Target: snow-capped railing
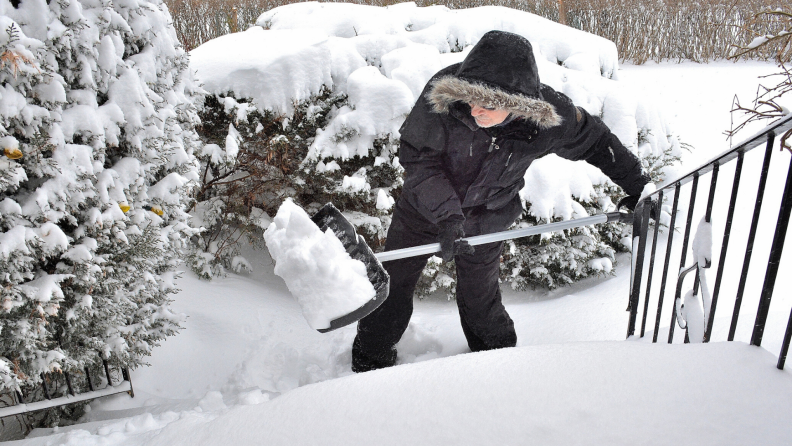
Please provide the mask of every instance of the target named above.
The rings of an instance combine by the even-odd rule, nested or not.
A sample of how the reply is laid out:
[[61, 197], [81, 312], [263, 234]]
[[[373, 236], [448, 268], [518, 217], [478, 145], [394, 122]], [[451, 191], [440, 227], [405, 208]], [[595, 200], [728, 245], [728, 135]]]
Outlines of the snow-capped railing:
[[[5, 407], [0, 407], [0, 418], [31, 412], [111, 395], [122, 393], [127, 393], [134, 398], [134, 393], [128, 368], [120, 369], [121, 379], [114, 383], [112, 373], [107, 361], [103, 359], [103, 366], [106, 383], [103, 388], [96, 388], [95, 377], [91, 376], [90, 370], [86, 367], [81, 379], [85, 381], [81, 386], [88, 389], [83, 392], [77, 392], [71, 375], [65, 372], [61, 373], [42, 374], [41, 384], [39, 390], [44, 399], [37, 401], [27, 401], [24, 395], [18, 390], [5, 395], [12, 399], [12, 404]], [[58, 392], [65, 392], [62, 396], [56, 396]], [[28, 392], [38, 396], [39, 392]], [[64, 382], [58, 386], [61, 377]], [[37, 398], [32, 394], [29, 400]], [[65, 386], [65, 390], [58, 390]]]
[[[764, 334], [773, 334], [769, 350], [781, 346], [777, 368], [783, 369], [792, 334], [792, 314], [785, 316], [792, 300], [788, 295], [777, 295], [772, 315], [769, 310], [776, 282], [792, 281], [792, 277], [777, 277], [792, 206], [792, 160], [788, 151], [778, 152], [771, 163], [777, 136], [792, 130], [792, 115], [773, 123], [747, 140], [652, 194], [639, 204], [635, 213], [633, 277], [630, 293], [628, 337], [635, 335], [638, 311], [642, 304], [642, 319], [639, 337], [644, 338], [650, 304], [656, 311], [652, 342], [656, 342], [662, 331], [667, 330], [668, 343], [674, 343], [674, 329], [677, 324], [685, 331], [684, 342], [707, 342], [720, 337], [732, 342], [738, 332], [748, 333], [748, 321], [739, 322], [741, 308], [752, 308], [742, 304], [755, 303], [757, 308], [750, 339], [752, 345], [761, 346]], [[710, 176], [705, 209], [696, 208], [699, 195], [704, 192], [698, 183], [706, 176]], [[733, 308], [718, 308], [718, 301], [721, 294], [726, 298], [734, 297]], [[684, 278], [695, 270], [693, 285], [683, 297]], [[718, 186], [718, 176], [733, 178], [732, 188]], [[758, 150], [753, 154], [748, 152], [764, 143], [764, 158], [760, 162]], [[713, 239], [721, 245], [718, 259], [714, 262]], [[674, 300], [664, 299], [667, 289], [675, 289]], [[709, 288], [707, 278], [716, 269], [714, 286]], [[736, 247], [744, 242], [745, 250], [741, 252], [730, 247], [730, 239]], [[685, 217], [684, 230], [677, 223], [680, 212]], [[679, 211], [680, 202], [688, 199], [687, 211]], [[696, 221], [696, 234], [691, 245], [691, 232]], [[661, 255], [665, 256], [662, 266], [654, 260]], [[724, 322], [731, 317], [727, 335]], [[785, 176], [786, 180], [782, 194], [779, 187]], [[662, 326], [663, 314], [670, 324]], [[756, 194], [751, 193], [757, 177]], [[660, 225], [653, 224], [655, 217], [659, 217]], [[764, 280], [759, 291], [759, 279], [762, 275]], [[670, 208], [663, 200], [674, 201]], [[767, 266], [762, 263], [766, 254], [768, 259]], [[689, 247], [693, 258], [687, 258]], [[768, 315], [774, 326], [768, 325]], [[657, 243], [664, 236], [664, 243]]]

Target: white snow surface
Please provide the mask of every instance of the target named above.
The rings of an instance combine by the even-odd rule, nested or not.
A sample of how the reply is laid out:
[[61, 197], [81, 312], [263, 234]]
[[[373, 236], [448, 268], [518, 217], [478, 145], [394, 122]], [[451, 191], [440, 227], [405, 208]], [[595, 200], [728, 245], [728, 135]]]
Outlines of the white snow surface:
[[698, 266], [700, 285], [699, 295], [693, 295], [692, 290], [685, 295], [685, 318], [688, 324], [689, 337], [691, 342], [702, 342], [711, 307], [712, 297], [707, 279], [706, 271], [712, 260], [712, 225], [703, 216], [697, 227], [692, 246], [693, 260]]
[[697, 226], [692, 245], [693, 261], [703, 266], [712, 261], [712, 223], [707, 222], [705, 218], [702, 218]]
[[399, 346], [399, 366], [356, 376], [348, 369], [354, 326], [321, 335], [306, 324], [296, 304], [266, 259], [259, 259], [254, 277], [232, 276], [207, 283], [186, 272], [175, 307], [189, 315], [183, 333], [167, 340], [154, 354], [151, 367], [132, 372], [136, 398], [121, 395], [94, 402], [82, 425], [36, 430], [30, 438], [9, 445], [280, 445], [309, 444], [349, 445], [392, 444], [461, 445], [497, 444], [598, 445], [671, 444], [782, 445], [788, 436], [785, 421], [792, 412], [792, 375], [777, 371], [773, 354], [741, 342], [698, 345], [671, 345], [624, 341], [626, 288], [630, 276], [622, 266], [618, 277], [579, 284], [559, 292], [524, 294], [504, 289], [506, 305], [515, 320], [520, 340], [516, 348], [471, 354], [465, 346], [454, 302], [432, 299], [416, 302], [416, 314]]
[[[486, 32], [495, 29], [516, 33], [528, 38], [534, 44], [537, 58], [554, 64], [565, 63], [571, 68], [609, 77], [618, 69], [618, 59], [615, 46], [611, 41], [557, 23], [529, 13], [503, 7], [490, 6], [475, 8], [452, 10], [444, 6], [417, 7], [412, 1], [382, 8], [371, 6], [335, 3], [304, 2], [275, 8], [262, 14], [256, 24], [270, 30], [309, 30], [322, 32], [328, 35], [351, 39], [357, 37], [358, 47], [379, 47], [375, 56], [382, 58], [385, 54], [380, 45], [390, 40], [389, 51], [415, 43], [432, 47], [441, 53], [449, 53], [475, 44]], [[385, 35], [396, 36], [398, 40], [385, 39]]]
[[303, 209], [287, 199], [280, 207], [274, 219], [265, 232], [264, 237], [268, 248], [275, 262], [274, 272], [285, 281], [290, 291], [298, 301], [309, 324], [316, 329], [325, 329], [330, 327], [331, 321], [354, 311], [375, 297], [374, 287], [368, 279], [365, 265], [360, 261], [351, 258], [340, 241], [330, 229], [323, 233]]
[[[723, 343], [704, 346], [648, 345], [626, 342], [602, 342], [528, 347], [457, 356], [339, 379], [304, 387], [270, 401], [255, 391], [245, 394], [245, 400], [229, 408], [219, 392], [211, 392], [190, 411], [136, 415], [122, 422], [110, 423], [99, 429], [99, 436], [76, 428], [59, 435], [64, 444], [188, 445], [284, 445], [307, 444], [348, 445], [479, 445], [483, 444], [608, 445], [660, 444], [781, 445], [789, 438], [785, 430], [770, 427], [785, 425], [792, 407], [792, 381], [788, 373], [776, 373], [770, 353], [739, 343]], [[670, 373], [663, 373], [669, 363], [682, 364]], [[695, 395], [695, 404], [687, 400], [685, 395]], [[32, 439], [27, 444], [45, 444], [41, 440]], [[720, 420], [716, 428], [708, 423], [713, 419]], [[752, 429], [740, 428], [750, 423]]]

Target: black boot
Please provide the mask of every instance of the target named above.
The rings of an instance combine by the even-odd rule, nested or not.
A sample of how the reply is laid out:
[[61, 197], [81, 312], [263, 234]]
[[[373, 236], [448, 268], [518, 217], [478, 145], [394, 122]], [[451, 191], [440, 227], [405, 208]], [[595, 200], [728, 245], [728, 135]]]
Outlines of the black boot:
[[383, 368], [395, 365], [397, 354], [396, 349], [392, 348], [384, 353], [376, 354], [364, 353], [360, 345], [358, 338], [357, 337], [353, 343], [352, 354], [352, 371], [356, 373], [360, 373]]

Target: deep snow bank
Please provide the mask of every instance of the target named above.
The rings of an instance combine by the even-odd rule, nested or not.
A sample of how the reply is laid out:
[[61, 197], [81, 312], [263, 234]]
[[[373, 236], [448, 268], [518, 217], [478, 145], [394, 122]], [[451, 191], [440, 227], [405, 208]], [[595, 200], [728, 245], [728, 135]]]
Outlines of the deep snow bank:
[[787, 421], [792, 411], [792, 375], [774, 369], [774, 357], [764, 350], [736, 342], [705, 345], [649, 345], [626, 342], [605, 342], [528, 347], [457, 356], [350, 377], [304, 387], [259, 406], [239, 407], [196, 430], [176, 427], [153, 443], [165, 445], [182, 437], [192, 444], [215, 444], [225, 441], [237, 444], [310, 444], [316, 442], [341, 445], [466, 444], [619, 445], [658, 444], [779, 445], [788, 442]]
[[774, 369], [774, 357], [767, 351], [740, 343], [672, 345], [626, 342], [603, 342], [525, 347], [462, 355], [372, 372], [306, 386], [269, 401], [259, 399], [228, 409], [218, 393], [212, 402], [205, 398], [201, 410], [157, 415], [146, 414], [103, 427], [104, 435], [77, 430], [47, 438], [29, 440], [24, 444], [121, 444], [110, 435], [128, 445], [221, 444], [248, 445], [326, 444], [331, 445], [386, 445], [423, 444], [432, 445], [531, 444], [554, 445], [716, 444], [720, 445], [785, 444], [788, 439], [787, 419], [792, 412], [792, 375]]

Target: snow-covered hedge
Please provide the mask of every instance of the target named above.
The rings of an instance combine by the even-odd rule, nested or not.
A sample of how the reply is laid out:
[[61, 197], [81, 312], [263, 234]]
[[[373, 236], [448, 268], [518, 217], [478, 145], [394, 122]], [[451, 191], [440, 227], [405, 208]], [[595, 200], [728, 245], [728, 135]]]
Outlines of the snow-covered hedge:
[[6, 0], [0, 0], [0, 139], [4, 152], [0, 161], [0, 390], [37, 383], [43, 372], [70, 372], [74, 386], [82, 384], [85, 367], [100, 369], [102, 358], [117, 366], [136, 367], [158, 342], [178, 329], [181, 317], [170, 312], [168, 295], [175, 292], [173, 268], [193, 231], [187, 225], [186, 207], [191, 185], [196, 183], [198, 163], [193, 153], [197, 149], [195, 92], [186, 54], [179, 46], [165, 5], [159, 0], [23, 0], [15, 7]]
[[[205, 153], [206, 180], [221, 175], [241, 179], [250, 172], [227, 165], [223, 171], [213, 160], [230, 160], [237, 153], [274, 150], [275, 141], [293, 148], [292, 157], [300, 161], [298, 170], [270, 170], [270, 180], [280, 180], [280, 189], [256, 190], [239, 220], [259, 225], [268, 221], [261, 211], [271, 214], [287, 195], [309, 210], [331, 200], [345, 212], [375, 248], [381, 245], [389, 221], [390, 209], [402, 186], [397, 155], [399, 128], [428, 79], [441, 68], [460, 61], [484, 33], [495, 28], [523, 35], [533, 43], [542, 81], [569, 96], [578, 105], [603, 119], [626, 146], [635, 151], [657, 174], [680, 153], [680, 143], [658, 111], [618, 84], [618, 57], [613, 42], [519, 11], [495, 6], [454, 11], [442, 6], [420, 8], [411, 2], [385, 7], [309, 2], [275, 8], [259, 16], [257, 28], [217, 38], [192, 51], [191, 65], [206, 91], [218, 98], [216, 107], [203, 110], [206, 117], [224, 117], [218, 132], [203, 135], [216, 143], [215, 152]], [[609, 272], [621, 234], [621, 230], [611, 225], [593, 229], [583, 229], [510, 245], [504, 274], [519, 288], [537, 284], [552, 287], [590, 275]], [[526, 210], [522, 224], [579, 217], [610, 207], [619, 191], [599, 170], [585, 163], [572, 163], [551, 155], [534, 163], [526, 175], [526, 187], [521, 193]], [[221, 224], [228, 214], [202, 211], [196, 215], [206, 227], [232, 234], [240, 226]], [[431, 269], [431, 281], [422, 289], [452, 288], [453, 280], [440, 268]], [[228, 209], [232, 204], [218, 193], [211, 196], [222, 204], [199, 204], [198, 209]], [[223, 257], [217, 244], [206, 248], [216, 265]], [[195, 269], [212, 275], [205, 262]], [[228, 268], [237, 252], [224, 258]], [[247, 131], [238, 133], [235, 126], [243, 126]], [[306, 117], [316, 118], [307, 125]]]

